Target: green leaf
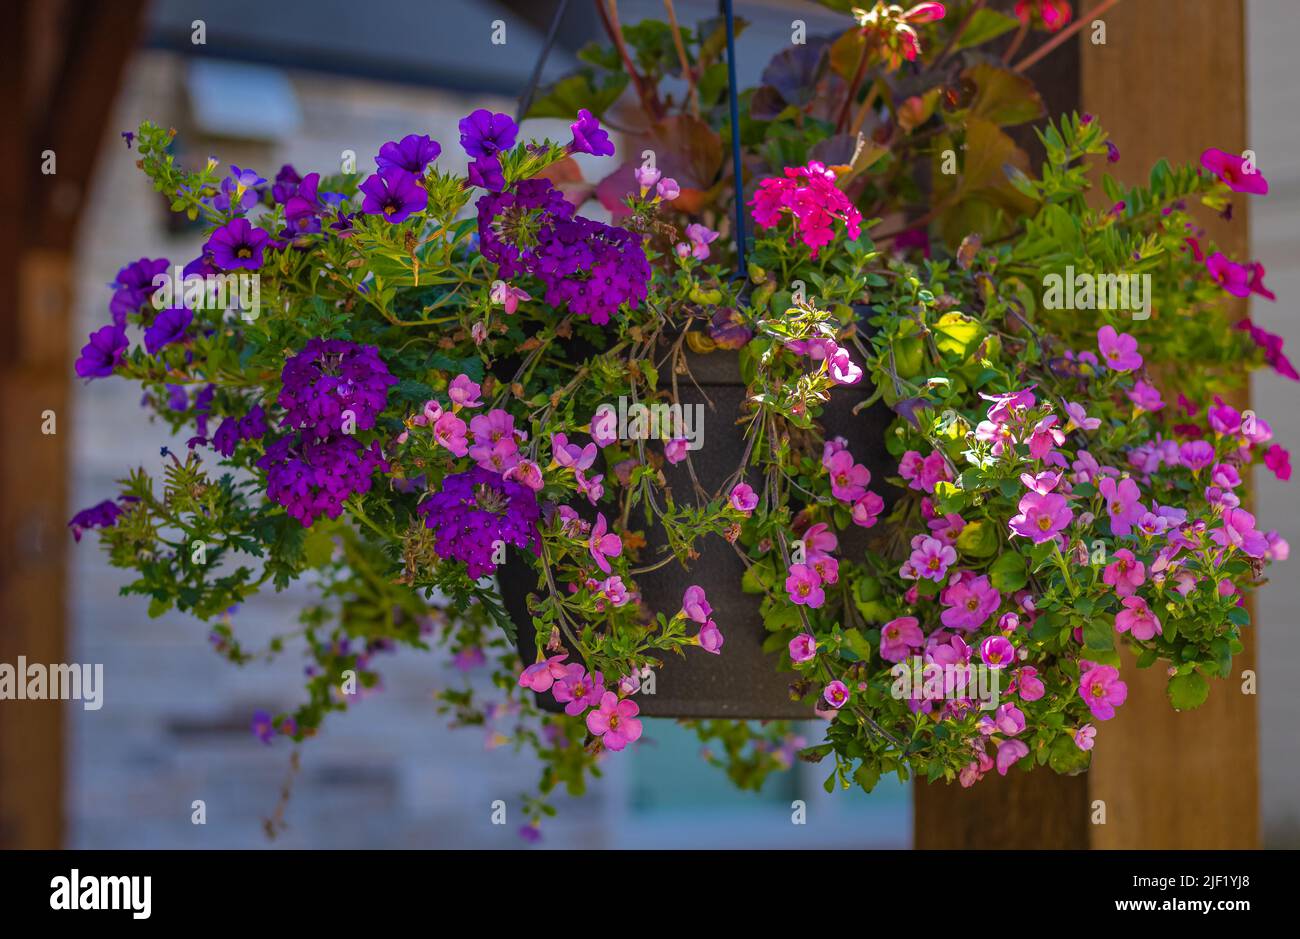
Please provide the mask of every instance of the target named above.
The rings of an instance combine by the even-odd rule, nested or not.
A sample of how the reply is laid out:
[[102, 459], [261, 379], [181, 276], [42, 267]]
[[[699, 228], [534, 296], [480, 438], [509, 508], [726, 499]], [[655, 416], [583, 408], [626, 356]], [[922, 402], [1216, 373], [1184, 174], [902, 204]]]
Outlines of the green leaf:
[[1085, 645], [1089, 650], [1104, 651], [1111, 651], [1114, 647], [1114, 630], [1113, 623], [1106, 619], [1091, 618], [1084, 623], [1083, 629]]
[[967, 524], [957, 537], [956, 544], [959, 551], [972, 558], [983, 558], [990, 557], [997, 551], [999, 542], [996, 530], [992, 523], [984, 520], [978, 520]]
[[1176, 676], [1169, 681], [1167, 688], [1167, 695], [1172, 706], [1177, 710], [1190, 710], [1198, 707], [1206, 701], [1209, 691], [1208, 682], [1198, 673], [1194, 671], [1188, 674]]
[[1045, 115], [1046, 109], [1041, 97], [1030, 80], [1004, 67], [981, 63], [968, 70], [962, 76], [974, 82], [977, 90], [970, 107], [971, 114], [1001, 126], [1010, 126], [1035, 120]]
[[997, 589], [1005, 593], [1020, 590], [1028, 583], [1028, 577], [1023, 556], [1014, 551], [1007, 551], [992, 564], [989, 570], [991, 584]]
[[960, 37], [954, 45], [954, 50], [959, 50], [983, 44], [1019, 26], [1019, 21], [1016, 17], [988, 8], [982, 8], [973, 15]]
[[871, 645], [857, 628], [848, 628], [843, 631], [844, 643], [859, 660], [866, 661], [870, 660], [871, 654]]
[[589, 70], [565, 77], [548, 88], [531, 105], [527, 117], [547, 117], [569, 119], [576, 118], [578, 111], [585, 108], [598, 118], [618, 99], [629, 81], [628, 76], [623, 72], [610, 73], [597, 80]]
[[979, 323], [959, 311], [952, 311], [942, 316], [934, 328], [936, 335], [936, 345], [939, 351], [965, 358], [970, 354], [982, 339], [983, 331]]

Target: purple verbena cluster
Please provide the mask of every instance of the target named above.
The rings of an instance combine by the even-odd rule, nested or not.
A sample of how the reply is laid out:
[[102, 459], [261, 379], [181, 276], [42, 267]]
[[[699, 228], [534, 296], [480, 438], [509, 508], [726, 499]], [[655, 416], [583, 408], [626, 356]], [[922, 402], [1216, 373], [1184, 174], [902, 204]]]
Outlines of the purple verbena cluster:
[[344, 412], [350, 411], [354, 417], [356, 430], [370, 430], [386, 405], [388, 388], [397, 382], [373, 346], [355, 344], [347, 341], [314, 338], [296, 355], [287, 360], [282, 371], [282, 388], [277, 401], [285, 411], [284, 426], [307, 431], [318, 437], [326, 437], [343, 432]]
[[[321, 514], [335, 519], [342, 511], [344, 502], [351, 494], [369, 491], [373, 472], [390, 468], [376, 441], [365, 447], [350, 431], [371, 429], [387, 403], [388, 388], [397, 382], [375, 349], [343, 340], [310, 339], [302, 351], [288, 360], [282, 371], [282, 389], [277, 401], [286, 413], [281, 425], [295, 432], [270, 444], [257, 465], [268, 472], [268, 495], [307, 527]], [[239, 434], [256, 429], [241, 422]]]
[[646, 295], [651, 272], [638, 234], [576, 215], [573, 207], [548, 180], [539, 178], [521, 181], [512, 190], [484, 195], [477, 201], [480, 247], [484, 257], [498, 265], [500, 278], [511, 279], [527, 272], [546, 284], [546, 303], [589, 317], [596, 324], [605, 324], [624, 302], [634, 308]]
[[417, 510], [425, 518], [425, 526], [436, 533], [435, 550], [440, 558], [464, 561], [470, 577], [476, 579], [492, 573], [495, 569], [493, 558], [495, 543], [500, 542], [540, 552], [538, 525], [540, 509], [533, 491], [526, 486], [478, 466], [466, 472], [447, 476], [440, 491], [423, 502]]
[[285, 507], [289, 514], [308, 527], [322, 514], [335, 519], [341, 514], [344, 502], [351, 494], [369, 492], [374, 471], [390, 469], [376, 441], [366, 447], [349, 434], [313, 440], [303, 431], [279, 439], [267, 446], [265, 454], [256, 465], [267, 472], [267, 493], [271, 500]]

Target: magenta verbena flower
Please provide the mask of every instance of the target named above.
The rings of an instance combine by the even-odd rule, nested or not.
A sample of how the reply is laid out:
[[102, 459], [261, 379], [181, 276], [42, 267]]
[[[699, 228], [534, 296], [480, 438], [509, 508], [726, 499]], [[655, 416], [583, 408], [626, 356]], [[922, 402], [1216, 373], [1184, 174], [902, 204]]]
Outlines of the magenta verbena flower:
[[815, 258], [820, 248], [832, 243], [835, 236], [833, 225], [837, 220], [842, 223], [849, 238], [854, 240], [860, 235], [862, 216], [851, 201], [835, 184], [835, 174], [820, 162], [812, 161], [805, 166], [784, 168], [784, 177], [772, 177], [761, 181], [755, 195], [749, 202], [754, 220], [760, 227], [767, 228], [778, 224], [788, 215], [794, 218], [794, 235], [811, 249], [811, 256]]
[[344, 412], [351, 412], [355, 430], [370, 430], [387, 404], [388, 388], [397, 382], [373, 346], [357, 344], [343, 340], [314, 338], [296, 355], [287, 360], [282, 371], [282, 388], [277, 401], [286, 412], [283, 426], [312, 432], [315, 436], [326, 437], [343, 431], [346, 420]]
[[285, 507], [289, 514], [308, 527], [322, 514], [334, 520], [341, 514], [346, 500], [352, 495], [369, 491], [375, 471], [390, 469], [376, 441], [367, 447], [351, 435], [342, 435], [324, 439], [306, 439], [306, 435], [297, 433], [279, 439], [268, 445], [265, 454], [255, 465], [267, 473], [267, 494], [272, 501]]
[[426, 527], [435, 533], [435, 550], [440, 558], [463, 561], [470, 577], [476, 579], [491, 574], [496, 566], [493, 557], [498, 542], [540, 553], [539, 517], [541, 513], [535, 494], [529, 487], [476, 466], [466, 472], [447, 476], [443, 481], [441, 490], [424, 501], [418, 508]]

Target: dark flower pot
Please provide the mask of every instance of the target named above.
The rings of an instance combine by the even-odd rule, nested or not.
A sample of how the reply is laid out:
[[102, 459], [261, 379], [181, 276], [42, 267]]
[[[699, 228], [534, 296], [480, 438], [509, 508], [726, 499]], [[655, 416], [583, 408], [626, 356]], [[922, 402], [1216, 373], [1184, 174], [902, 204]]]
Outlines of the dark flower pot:
[[[655, 694], [636, 694], [643, 716], [680, 718], [803, 719], [814, 716], [806, 704], [791, 700], [789, 688], [795, 674], [778, 669], [779, 653], [765, 653], [762, 648], [768, 634], [759, 615], [760, 596], [742, 592], [743, 560], [721, 537], [711, 536], [700, 543], [701, 555], [688, 571], [675, 561], [653, 572], [636, 576], [645, 608], [671, 616], [680, 609], [683, 593], [692, 583], [703, 587], [725, 642], [718, 655], [687, 648], [685, 657], [666, 652], [655, 675]], [[688, 365], [695, 380], [679, 376], [678, 389], [682, 405], [704, 404], [704, 434], [701, 448], [690, 454], [700, 485], [712, 494], [733, 474], [744, 456], [743, 426], [735, 424], [743, 412], [746, 388], [741, 378], [738, 352], [719, 351], [704, 355], [687, 352]], [[880, 402], [854, 415], [851, 409], [869, 394], [866, 378], [862, 384], [835, 389], [821, 419], [828, 436], [845, 436], [856, 459], [871, 469], [873, 489], [888, 499], [882, 479], [891, 472], [883, 438], [894, 414]], [[536, 660], [534, 632], [527, 609], [527, 594], [536, 590], [537, 574], [522, 556], [513, 551], [499, 573], [505, 607], [518, 626], [519, 649], [526, 664]], [[663, 464], [664, 475], [678, 502], [691, 501], [694, 490], [686, 461], [675, 465]], [[860, 557], [872, 532], [856, 527], [841, 534], [839, 557]], [[667, 541], [658, 525], [646, 532], [648, 544], [640, 556], [647, 561], [658, 557], [657, 548]], [[538, 694], [539, 704], [547, 710], [560, 711], [550, 692]], [[760, 481], [752, 470], [746, 480], [758, 491]]]

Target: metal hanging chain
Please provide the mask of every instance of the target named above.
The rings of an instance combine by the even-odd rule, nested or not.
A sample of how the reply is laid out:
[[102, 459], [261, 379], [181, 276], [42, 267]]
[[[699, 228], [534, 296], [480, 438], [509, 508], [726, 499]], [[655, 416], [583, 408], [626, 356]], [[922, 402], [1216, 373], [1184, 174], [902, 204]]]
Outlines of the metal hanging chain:
[[521, 123], [531, 105], [542, 76], [544, 67], [557, 35], [559, 26], [567, 7], [568, 0], [559, 0], [558, 4], [528, 84], [518, 102], [515, 118], [516, 125]]
[[734, 16], [732, 0], [723, 0], [727, 46], [728, 68], [728, 92], [730, 113], [734, 187], [735, 193], [735, 243], [737, 252], [738, 276], [747, 277], [744, 194], [743, 184], [736, 65]]
[[[747, 277], [747, 272], [744, 197], [741, 151], [735, 46], [735, 26], [732, 0], [723, 0], [723, 12], [725, 21], [728, 67], [728, 86], [735, 199], [735, 242], [737, 254], [737, 277]], [[519, 100], [515, 117], [516, 123], [522, 122], [532, 102], [541, 79], [545, 64], [557, 35], [559, 25], [567, 8], [568, 0], [559, 0], [558, 4], [528, 84]]]

